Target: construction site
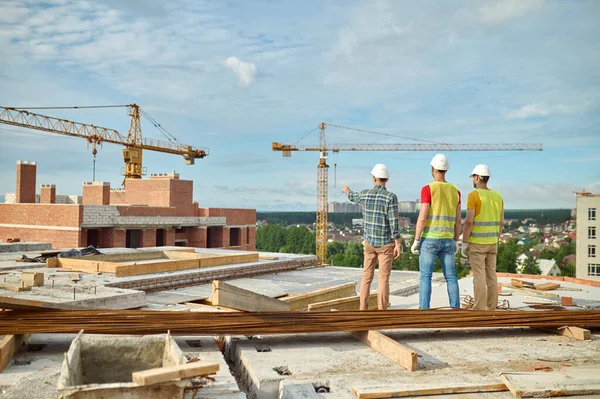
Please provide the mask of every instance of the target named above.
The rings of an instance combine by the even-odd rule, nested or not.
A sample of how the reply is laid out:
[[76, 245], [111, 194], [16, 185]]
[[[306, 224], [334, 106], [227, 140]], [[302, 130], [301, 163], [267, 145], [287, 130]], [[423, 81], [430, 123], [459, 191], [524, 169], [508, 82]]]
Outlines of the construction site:
[[473, 310], [473, 276], [459, 280], [461, 309], [449, 309], [444, 275], [434, 272], [431, 310], [419, 310], [419, 272], [393, 271], [390, 278], [390, 306], [377, 310], [377, 283], [372, 284], [368, 311], [359, 311], [359, 285], [362, 269], [327, 265], [328, 151], [474, 151], [541, 150], [541, 145], [463, 145], [435, 144], [387, 145], [342, 145], [327, 143], [324, 123], [320, 125], [320, 144], [311, 148], [273, 143], [272, 149], [288, 157], [292, 151], [318, 151], [316, 255], [256, 252], [256, 209], [202, 208], [193, 198], [193, 181], [180, 179], [176, 172], [152, 174], [143, 179], [142, 150], [158, 151], [183, 156], [187, 164], [208, 155], [208, 150], [141, 139], [140, 107], [129, 105], [131, 120], [129, 134], [5, 107], [0, 122], [14, 126], [82, 138], [95, 146], [104, 142], [124, 145], [124, 186], [114, 189], [109, 182], [84, 182], [81, 195], [59, 195], [53, 182], [37, 183], [37, 162], [20, 160], [16, 166], [16, 191], [7, 194], [0, 210], [0, 378], [1, 398], [254, 398], [263, 399], [432, 397], [439, 398], [509, 398], [513, 397], [600, 396], [600, 282], [578, 278], [498, 273], [498, 311]]

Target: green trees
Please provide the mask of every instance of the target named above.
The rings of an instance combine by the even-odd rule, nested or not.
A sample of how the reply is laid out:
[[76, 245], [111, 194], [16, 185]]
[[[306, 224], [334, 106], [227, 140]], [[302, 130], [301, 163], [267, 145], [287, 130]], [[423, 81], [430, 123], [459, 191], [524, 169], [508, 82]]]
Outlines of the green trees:
[[517, 272], [517, 262], [518, 252], [517, 240], [513, 239], [505, 244], [499, 244], [498, 248], [497, 261], [497, 267], [496, 269], [498, 272], [515, 273]]
[[541, 270], [536, 259], [532, 257], [528, 257], [523, 263], [523, 268], [521, 272], [523, 274], [539, 275], [541, 274]]
[[310, 232], [307, 228], [302, 226], [298, 227], [294, 226], [285, 228], [277, 224], [271, 224], [257, 229], [256, 238], [257, 251], [308, 254], [315, 254], [315, 234]]

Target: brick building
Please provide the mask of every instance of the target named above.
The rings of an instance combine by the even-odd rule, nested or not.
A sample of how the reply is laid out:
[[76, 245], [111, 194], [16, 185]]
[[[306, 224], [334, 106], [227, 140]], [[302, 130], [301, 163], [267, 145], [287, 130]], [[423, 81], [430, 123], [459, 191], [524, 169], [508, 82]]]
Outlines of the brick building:
[[208, 248], [226, 248], [246, 250], [255, 250], [256, 220], [256, 209], [201, 208], [193, 200], [193, 180], [179, 180], [179, 175], [174, 172], [169, 174], [152, 174], [149, 179], [127, 180], [123, 189], [111, 189], [110, 184], [105, 182], [84, 182], [82, 196], [58, 196], [54, 184], [41, 184], [40, 193], [36, 194], [36, 163], [17, 161], [16, 193], [6, 193], [5, 204], [0, 204], [0, 242], [12, 238], [18, 238], [22, 241], [52, 242], [53, 248], [71, 248], [92, 245], [98, 248], [123, 247], [186, 246]]

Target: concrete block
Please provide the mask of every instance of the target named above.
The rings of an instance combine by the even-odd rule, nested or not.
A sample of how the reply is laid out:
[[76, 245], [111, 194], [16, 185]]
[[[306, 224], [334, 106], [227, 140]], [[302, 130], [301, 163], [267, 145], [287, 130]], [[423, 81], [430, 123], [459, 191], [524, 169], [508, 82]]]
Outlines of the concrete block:
[[[279, 395], [279, 399], [321, 399], [327, 397], [316, 392], [315, 387], [312, 383], [307, 381], [287, 380], [283, 380], [280, 384]], [[323, 386], [324, 387], [317, 387], [323, 391], [327, 392], [327, 388]]]

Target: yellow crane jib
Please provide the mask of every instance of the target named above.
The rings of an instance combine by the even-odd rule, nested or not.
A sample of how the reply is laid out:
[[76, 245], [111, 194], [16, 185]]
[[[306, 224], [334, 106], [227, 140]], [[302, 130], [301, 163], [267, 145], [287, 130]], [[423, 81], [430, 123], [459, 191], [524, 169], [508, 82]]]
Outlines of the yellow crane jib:
[[[326, 264], [327, 258], [328, 202], [328, 179], [327, 150], [336, 153], [342, 151], [420, 151], [425, 152], [444, 151], [543, 151], [542, 143], [488, 143], [454, 144], [431, 142], [420, 143], [376, 144], [372, 143], [364, 144], [327, 144], [325, 134], [326, 126], [329, 126], [368, 133], [381, 134], [380, 132], [371, 132], [366, 130], [322, 123], [317, 126], [320, 132], [318, 146], [302, 146], [272, 142], [272, 151], [281, 151], [284, 157], [290, 157], [292, 151], [314, 151], [319, 152], [319, 162], [317, 166], [317, 201], [316, 224], [316, 253], [319, 264]], [[407, 138], [412, 140], [423, 141], [427, 140]], [[393, 135], [383, 134], [388, 136]]]
[[[96, 155], [96, 145], [106, 142], [125, 146], [123, 153], [123, 159], [126, 166], [121, 170], [126, 179], [131, 178], [141, 178], [145, 173], [145, 169], [142, 165], [142, 158], [143, 150], [147, 150], [183, 156], [185, 165], [194, 165], [195, 159], [207, 157], [209, 153], [207, 148], [194, 147], [180, 143], [154, 120], [144, 113], [137, 104], [131, 104], [126, 106], [131, 117], [130, 127], [126, 137], [116, 130], [39, 114], [27, 111], [34, 108], [19, 109], [12, 107], [0, 107], [0, 123], [25, 128], [43, 131], [73, 137], [82, 138], [93, 145], [93, 154]], [[152, 123], [168, 137], [168, 142], [154, 139], [142, 138], [140, 116], [141, 114], [149, 118]], [[85, 106], [80, 107], [37, 107], [44, 109], [89, 108], [124, 107], [122, 106]]]

